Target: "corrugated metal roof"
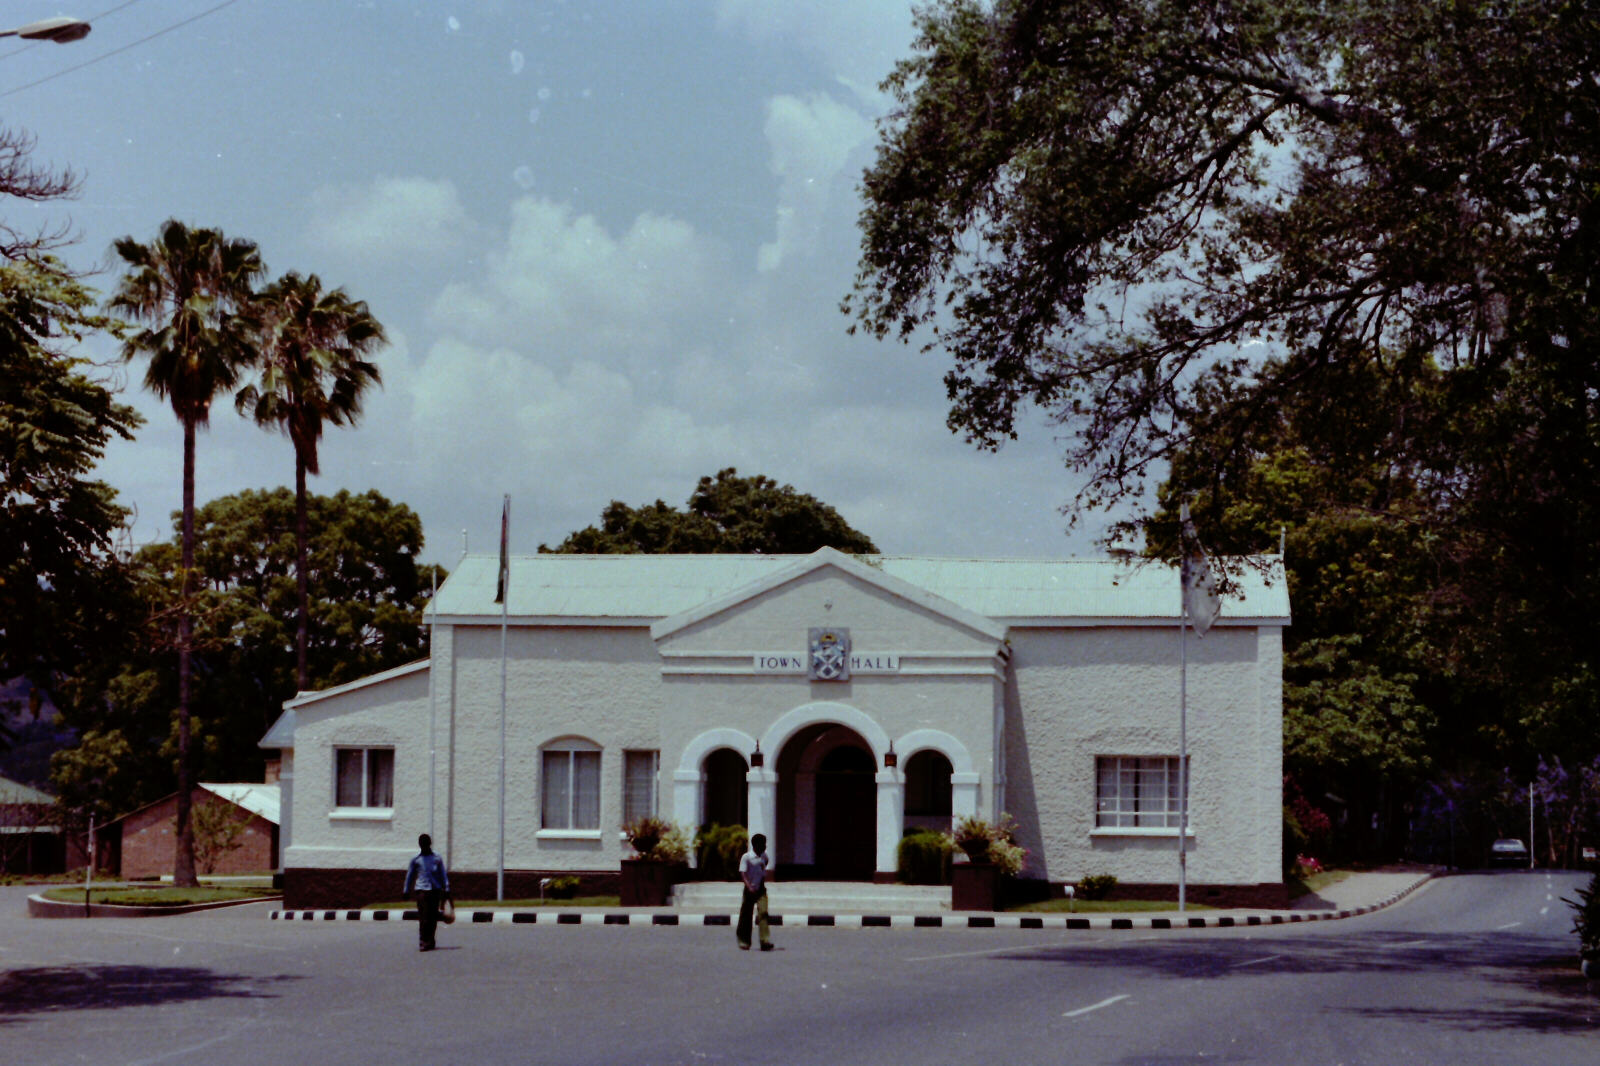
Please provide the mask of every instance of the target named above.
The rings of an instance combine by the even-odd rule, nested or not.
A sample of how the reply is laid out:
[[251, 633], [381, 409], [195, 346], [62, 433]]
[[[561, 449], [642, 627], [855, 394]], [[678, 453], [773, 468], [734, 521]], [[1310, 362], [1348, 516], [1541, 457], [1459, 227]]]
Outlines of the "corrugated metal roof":
[[200, 783], [200, 787], [276, 825], [280, 823], [280, 804], [281, 792], [279, 783]]
[[[855, 557], [861, 562], [985, 616], [1015, 624], [1041, 624], [1052, 621], [1176, 620], [1180, 607], [1176, 569], [1160, 563], [1106, 559], [996, 560], [883, 555]], [[794, 555], [565, 555], [512, 556], [508, 616], [521, 620], [570, 621], [578, 624], [620, 620], [651, 621], [687, 611], [807, 558]], [[1237, 588], [1224, 598], [1222, 621], [1252, 619], [1288, 623], [1290, 611], [1281, 563], [1277, 558], [1230, 561]], [[439, 591], [435, 605], [441, 621], [493, 621], [502, 610], [494, 601], [498, 572], [498, 555], [466, 555]]]
[[0, 804], [50, 805], [55, 802], [56, 797], [35, 788], [8, 778], [0, 777]]

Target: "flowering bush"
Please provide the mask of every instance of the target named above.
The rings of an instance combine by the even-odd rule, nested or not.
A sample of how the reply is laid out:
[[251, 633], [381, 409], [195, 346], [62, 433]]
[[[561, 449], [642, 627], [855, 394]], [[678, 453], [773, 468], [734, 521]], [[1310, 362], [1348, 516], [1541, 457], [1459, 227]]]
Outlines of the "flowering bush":
[[1316, 857], [1298, 854], [1295, 860], [1294, 875], [1298, 877], [1304, 877], [1323, 872], [1325, 868]]
[[1017, 876], [1025, 864], [1027, 856], [1026, 849], [1009, 840], [1002, 839], [991, 841], [989, 859], [1005, 876]]
[[685, 830], [680, 826], [674, 824], [659, 841], [649, 857], [658, 861], [669, 862], [686, 862], [691, 851], [691, 841]]

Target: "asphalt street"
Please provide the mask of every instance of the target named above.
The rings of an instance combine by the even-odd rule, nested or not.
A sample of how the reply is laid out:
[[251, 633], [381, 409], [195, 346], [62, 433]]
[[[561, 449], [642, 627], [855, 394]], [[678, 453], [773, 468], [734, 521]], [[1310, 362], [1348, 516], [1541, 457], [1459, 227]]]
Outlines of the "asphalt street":
[[441, 951], [418, 954], [412, 923], [269, 922], [267, 905], [160, 919], [37, 920], [25, 917], [25, 889], [0, 889], [0, 1063], [144, 1063], [327, 1066], [348, 1063], [1003, 1063], [1570, 1064], [1600, 1063], [1600, 990], [1577, 975], [1569, 911], [1559, 900], [1585, 881], [1580, 874], [1513, 871], [1444, 877], [1375, 915], [1308, 925], [1205, 930], [1063, 931], [791, 928], [774, 930], [777, 952], [740, 952], [726, 928], [458, 925], [440, 930]]

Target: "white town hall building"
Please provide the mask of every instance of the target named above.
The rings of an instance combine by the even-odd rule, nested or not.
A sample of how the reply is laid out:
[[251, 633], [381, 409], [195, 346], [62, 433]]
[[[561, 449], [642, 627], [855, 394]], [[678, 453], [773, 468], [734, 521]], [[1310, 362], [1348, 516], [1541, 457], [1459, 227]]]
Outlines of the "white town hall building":
[[[892, 880], [902, 832], [915, 824], [947, 828], [961, 815], [1013, 815], [1028, 858], [1023, 877], [1057, 885], [1108, 872], [1132, 889], [1171, 896], [1177, 879], [1180, 597], [1175, 569], [1158, 563], [851, 556], [826, 548], [805, 556], [513, 556], [502, 632], [498, 556], [466, 556], [435, 596], [431, 658], [324, 691], [297, 695], [261, 743], [281, 753], [283, 871], [286, 907], [348, 906], [396, 897], [419, 832], [431, 832], [462, 897], [492, 896], [503, 853], [507, 897], [538, 895], [537, 880], [562, 872], [613, 885], [629, 848], [619, 833], [624, 822], [651, 812], [684, 827], [739, 823], [770, 838], [778, 877]], [[1189, 879], [1191, 899], [1281, 900], [1281, 634], [1290, 614], [1281, 566], [1272, 558], [1244, 569], [1209, 634], [1188, 637]]]

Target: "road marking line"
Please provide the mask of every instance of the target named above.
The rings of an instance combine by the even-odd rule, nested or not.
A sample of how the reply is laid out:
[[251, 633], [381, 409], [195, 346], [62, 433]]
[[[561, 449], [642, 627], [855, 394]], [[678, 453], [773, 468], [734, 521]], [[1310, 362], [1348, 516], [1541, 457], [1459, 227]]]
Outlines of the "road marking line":
[[1431, 941], [1424, 939], [1410, 941], [1383, 945], [1379, 946], [1385, 949], [1391, 949], [1418, 946], [1429, 944]]
[[1505, 930], [1517, 927], [1523, 924], [1519, 921], [1496, 927], [1496, 930]]
[[1111, 997], [1095, 1004], [1064, 1013], [1062, 1017], [1077, 1017], [1113, 1004], [1125, 999], [1129, 998], [1128, 993]]
[[1235, 964], [1232, 968], [1239, 968], [1267, 962], [1283, 957], [1283, 954], [1275, 954], [1264, 957]]
[[1549, 910], [1550, 910], [1549, 905], [1541, 908], [1539, 912], [1541, 916], [1548, 914]]

